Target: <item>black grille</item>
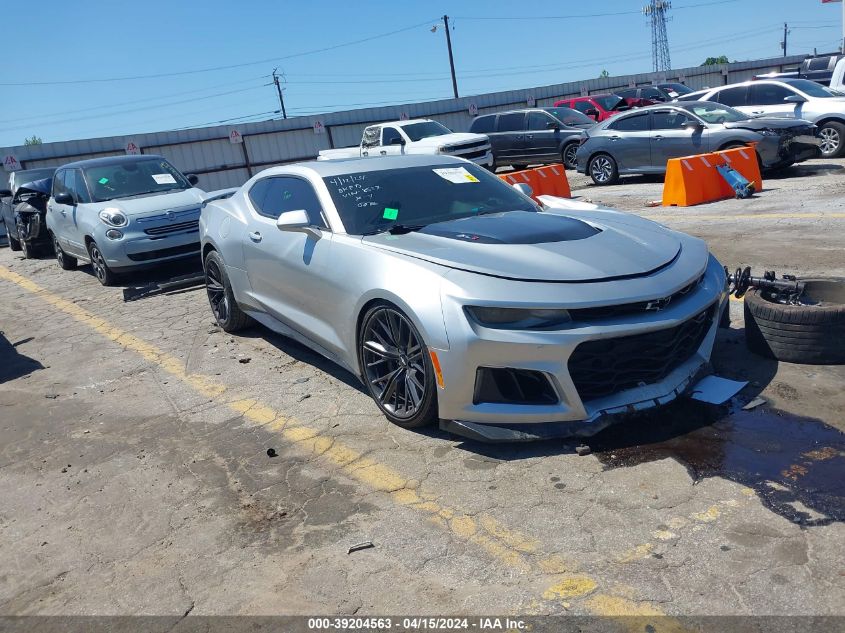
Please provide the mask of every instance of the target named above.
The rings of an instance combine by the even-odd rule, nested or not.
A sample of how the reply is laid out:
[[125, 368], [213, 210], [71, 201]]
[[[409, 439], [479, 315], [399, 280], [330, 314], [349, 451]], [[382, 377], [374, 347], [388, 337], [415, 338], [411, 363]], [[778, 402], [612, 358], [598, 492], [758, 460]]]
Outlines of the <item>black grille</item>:
[[197, 242], [180, 246], [143, 252], [143, 253], [128, 254], [128, 258], [134, 261], [148, 261], [172, 256], [193, 254], [194, 253], [199, 254], [200, 250], [200, 245], [198, 241]]
[[703, 275], [695, 281], [670, 296], [649, 301], [631, 303], [601, 307], [576, 309], [569, 310], [570, 315], [574, 321], [585, 321], [623, 316], [635, 313], [661, 310], [680, 300], [693, 291], [703, 279]]
[[193, 231], [198, 229], [199, 219], [182, 222], [168, 224], [150, 228], [144, 230], [145, 233], [152, 236], [163, 235], [184, 231]]
[[477, 158], [482, 158], [487, 154], [487, 150], [481, 150], [483, 151], [478, 151], [458, 155], [461, 157], [469, 160]]
[[661, 380], [690, 357], [698, 349], [711, 325], [716, 306], [714, 305], [676, 327], [630, 336], [589, 341], [578, 345], [568, 361], [569, 371], [581, 399], [585, 401], [606, 396], [644, 384], [651, 384]]
[[447, 152], [452, 153], [461, 152], [472, 149], [482, 147], [488, 144], [488, 140], [480, 140], [482, 141], [477, 141], [447, 146]]
[[545, 374], [537, 371], [508, 368], [495, 368], [481, 367], [477, 369], [473, 400], [474, 404], [489, 403], [536, 405], [543, 404], [554, 404], [558, 402], [557, 396]]

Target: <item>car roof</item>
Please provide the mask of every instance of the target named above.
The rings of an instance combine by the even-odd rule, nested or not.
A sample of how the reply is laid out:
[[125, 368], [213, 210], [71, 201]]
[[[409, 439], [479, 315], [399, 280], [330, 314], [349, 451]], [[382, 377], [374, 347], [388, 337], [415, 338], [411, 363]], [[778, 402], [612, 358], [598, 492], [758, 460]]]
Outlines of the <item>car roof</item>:
[[448, 156], [417, 154], [370, 157], [358, 157], [320, 161], [316, 160], [289, 164], [270, 168], [263, 171], [269, 175], [286, 173], [286, 168], [295, 167], [307, 168], [321, 177], [328, 177], [355, 173], [426, 166], [437, 167], [453, 167], [466, 165], [469, 161]]
[[138, 155], [125, 155], [105, 157], [81, 160], [68, 163], [62, 165], [55, 169], [66, 168], [76, 168], [104, 166], [111, 165], [135, 162], [142, 160], [162, 160], [163, 156], [151, 154], [142, 154]]

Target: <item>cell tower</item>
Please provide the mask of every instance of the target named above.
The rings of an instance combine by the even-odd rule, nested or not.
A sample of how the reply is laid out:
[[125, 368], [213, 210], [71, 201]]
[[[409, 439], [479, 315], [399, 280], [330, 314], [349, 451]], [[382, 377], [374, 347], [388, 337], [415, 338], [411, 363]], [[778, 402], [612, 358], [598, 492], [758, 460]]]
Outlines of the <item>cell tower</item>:
[[651, 28], [652, 48], [653, 70], [656, 72], [670, 70], [671, 64], [666, 26], [667, 18], [667, 12], [671, 7], [671, 0], [649, 0], [649, 4], [643, 7], [643, 14], [650, 18]]

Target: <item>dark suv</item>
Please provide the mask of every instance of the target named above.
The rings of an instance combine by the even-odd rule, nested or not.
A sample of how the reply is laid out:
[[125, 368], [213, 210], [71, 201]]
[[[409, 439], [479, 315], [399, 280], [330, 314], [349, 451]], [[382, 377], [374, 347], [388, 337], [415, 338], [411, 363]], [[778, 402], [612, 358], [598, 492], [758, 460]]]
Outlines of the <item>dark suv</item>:
[[568, 169], [575, 169], [575, 158], [582, 131], [596, 124], [591, 118], [575, 110], [564, 107], [552, 107], [515, 110], [480, 116], [473, 121], [469, 132], [485, 134], [489, 137], [494, 157], [494, 166], [507, 166], [522, 167], [530, 164], [563, 163]]

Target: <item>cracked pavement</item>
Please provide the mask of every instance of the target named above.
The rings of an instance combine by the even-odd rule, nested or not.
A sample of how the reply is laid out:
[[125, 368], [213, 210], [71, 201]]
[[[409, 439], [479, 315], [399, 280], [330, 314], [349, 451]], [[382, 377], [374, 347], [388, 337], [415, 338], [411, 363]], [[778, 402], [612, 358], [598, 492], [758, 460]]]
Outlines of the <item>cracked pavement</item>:
[[[752, 357], [742, 345], [742, 303], [732, 301], [733, 328], [720, 334], [713, 363], [723, 375], [752, 381], [743, 396], [762, 394], [769, 403], [749, 413], [682, 403], [587, 440], [593, 454], [578, 457], [569, 442], [485, 447], [436, 431], [411, 432], [389, 425], [350, 375], [304, 348], [257, 325], [234, 337], [215, 327], [203, 290], [192, 290], [123, 304], [120, 288], [102, 288], [86, 268], [64, 273], [50, 258], [25, 260], [5, 248], [0, 251], [0, 501], [0, 615], [37, 614], [485, 614], [845, 614], [845, 458], [843, 368], [790, 366]], [[749, 205], [732, 200], [690, 209], [649, 209], [640, 204], [656, 185], [637, 181], [599, 190], [570, 175], [575, 195], [598, 198], [704, 237], [723, 262], [804, 274], [845, 275], [843, 218], [794, 218], [772, 223], [747, 217], [756, 213], [843, 212], [843, 180], [837, 170], [812, 168], [807, 178], [777, 179]], [[350, 545], [371, 540], [375, 547], [346, 554]], [[139, 274], [127, 281], [139, 285], [150, 275]]]

